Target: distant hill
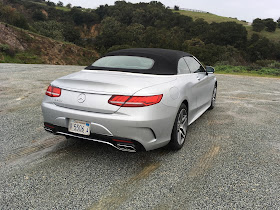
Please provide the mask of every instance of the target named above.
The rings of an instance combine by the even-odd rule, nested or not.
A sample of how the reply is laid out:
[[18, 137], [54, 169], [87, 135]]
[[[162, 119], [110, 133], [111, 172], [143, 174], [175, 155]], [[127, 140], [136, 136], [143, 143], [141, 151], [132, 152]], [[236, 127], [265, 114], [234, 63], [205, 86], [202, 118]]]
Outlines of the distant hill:
[[114, 5], [101, 5], [95, 9], [87, 9], [80, 7], [72, 7], [71, 4], [65, 5], [61, 2], [56, 3], [44, 0], [0, 0], [0, 20], [1, 24], [0, 45], [0, 62], [70, 64], [76, 64], [85, 65], [93, 61], [97, 57], [111, 51], [126, 48], [132, 48], [143, 47], [172, 49], [185, 51], [195, 55], [205, 64], [214, 65], [219, 63], [237, 65], [246, 65], [258, 62], [266, 65], [268, 60], [280, 60], [280, 28], [273, 32], [263, 31], [259, 33], [253, 32], [251, 26], [245, 21], [241, 21], [234, 18], [227, 18], [205, 12], [203, 13], [192, 11], [174, 11], [157, 1], [152, 1], [148, 3], [132, 3], [124, 1], [116, 1]]
[[271, 33], [271, 32], [264, 31], [266, 30], [259, 32], [254, 32], [252, 26], [250, 25], [252, 24], [245, 21], [239, 20], [237, 18], [225, 17], [216, 15], [211, 13], [203, 12], [199, 12], [184, 10], [178, 10], [180, 11], [173, 10], [173, 12], [176, 12], [182, 15], [188, 16], [193, 18], [193, 20], [199, 19], [201, 18], [205, 20], [206, 22], [210, 23], [215, 22], [219, 23], [224, 22], [235, 22], [241, 24], [246, 27], [249, 36], [250, 38], [252, 34], [255, 33], [263, 37], [265, 37], [272, 41], [277, 42], [279, 42], [280, 40], [280, 28], [277, 28], [275, 32]]
[[0, 62], [25, 63], [37, 63], [71, 65], [87, 65], [93, 62], [98, 57], [98, 53], [95, 51], [86, 49], [73, 44], [64, 42], [60, 42], [44, 36], [33, 33], [29, 31], [18, 28], [4, 23], [0, 23]]
[[173, 12], [178, 12], [179, 14], [191, 17], [195, 20], [201, 18], [208, 22], [208, 23], [217, 22], [217, 23], [224, 22], [228, 22], [232, 21], [243, 25], [246, 26], [249, 24], [249, 23], [245, 21], [241, 21], [236, 18], [226, 17], [216, 15], [211, 13], [205, 12], [199, 12], [184, 10], [178, 10], [180, 11], [173, 10]]

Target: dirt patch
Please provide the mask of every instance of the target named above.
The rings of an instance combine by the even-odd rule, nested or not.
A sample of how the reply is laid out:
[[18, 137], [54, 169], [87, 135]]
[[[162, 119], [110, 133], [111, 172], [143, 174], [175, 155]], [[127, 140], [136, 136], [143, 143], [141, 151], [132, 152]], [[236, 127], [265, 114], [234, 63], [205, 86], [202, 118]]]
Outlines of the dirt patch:
[[[15, 50], [19, 52], [28, 52], [32, 58], [35, 56], [45, 64], [68, 65], [87, 65], [91, 63], [99, 57], [98, 53], [95, 51], [86, 49], [73, 44], [56, 41], [46, 37], [21, 29], [6, 24], [0, 23], [0, 44], [4, 44], [9, 46], [9, 48]], [[16, 54], [15, 56], [20, 60], [22, 60], [21, 56]], [[28, 63], [28, 58], [23, 61]]]

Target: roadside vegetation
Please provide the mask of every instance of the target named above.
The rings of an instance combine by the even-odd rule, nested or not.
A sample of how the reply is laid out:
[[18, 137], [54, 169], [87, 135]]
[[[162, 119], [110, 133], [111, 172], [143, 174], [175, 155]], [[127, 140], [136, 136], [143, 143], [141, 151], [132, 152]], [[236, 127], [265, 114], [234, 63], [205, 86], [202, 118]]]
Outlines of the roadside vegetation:
[[257, 76], [270, 77], [275, 77], [280, 78], [280, 68], [278, 67], [270, 67], [252, 66], [241, 66], [223, 65], [216, 65], [215, 68], [215, 72], [219, 74], [226, 74], [245, 75]]
[[[227, 18], [208, 13], [203, 13], [187, 11], [181, 11], [177, 5], [173, 10], [156, 1], [148, 3], [138, 3], [134, 4], [123, 1], [116, 1], [113, 6], [101, 5], [96, 9], [87, 9], [80, 7], [74, 7], [70, 4], [64, 6], [62, 2], [55, 3], [43, 0], [4, 0], [0, 5], [0, 21], [44, 36], [62, 42], [71, 43], [87, 49], [97, 51], [100, 56], [113, 50], [136, 47], [166, 48], [186, 51], [195, 55], [205, 64], [215, 66], [218, 72], [229, 73], [232, 68], [232, 72], [264, 74], [277, 76], [279, 69], [278, 65], [274, 66], [270, 63], [277, 63], [280, 59], [280, 33], [279, 22], [275, 22], [271, 19], [256, 19], [251, 26], [245, 21], [240, 21], [235, 18]], [[5, 59], [0, 62], [13, 60], [13, 55], [9, 55], [6, 50], [0, 50]], [[0, 44], [9, 45], [5, 40], [0, 40]], [[34, 62], [40, 62], [40, 59], [33, 58]], [[25, 52], [31, 56], [32, 51]], [[14, 48], [10, 46], [10, 51]]]

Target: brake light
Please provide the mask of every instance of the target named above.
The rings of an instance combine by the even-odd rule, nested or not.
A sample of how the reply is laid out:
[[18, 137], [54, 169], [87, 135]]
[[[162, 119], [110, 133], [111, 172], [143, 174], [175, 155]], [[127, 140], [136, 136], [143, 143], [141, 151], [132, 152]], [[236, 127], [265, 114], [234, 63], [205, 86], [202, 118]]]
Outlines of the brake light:
[[148, 106], [156, 104], [160, 102], [163, 96], [162, 93], [161, 95], [147, 96], [129, 96], [117, 95], [113, 95], [108, 101], [108, 103], [113, 105], [125, 107], [141, 107]]
[[61, 94], [61, 89], [60, 88], [49, 85], [45, 94], [48, 96], [53, 97], [59, 97]]

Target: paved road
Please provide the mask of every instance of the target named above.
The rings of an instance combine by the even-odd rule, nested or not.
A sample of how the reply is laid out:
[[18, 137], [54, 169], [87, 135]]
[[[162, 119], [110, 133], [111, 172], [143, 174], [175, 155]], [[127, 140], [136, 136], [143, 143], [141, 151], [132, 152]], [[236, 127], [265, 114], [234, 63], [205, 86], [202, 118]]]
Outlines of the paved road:
[[83, 67], [74, 66], [28, 65], [0, 64], [0, 209], [141, 209], [280, 209], [280, 79], [218, 75], [218, 100], [215, 109], [207, 112], [189, 127], [188, 140], [180, 152], [171, 152], [165, 149], [160, 149], [150, 152], [128, 153], [118, 151], [108, 146], [92, 142], [72, 139], [52, 135], [44, 131], [42, 126], [43, 122], [40, 105], [46, 88], [51, 81], [60, 76], [79, 70]]

